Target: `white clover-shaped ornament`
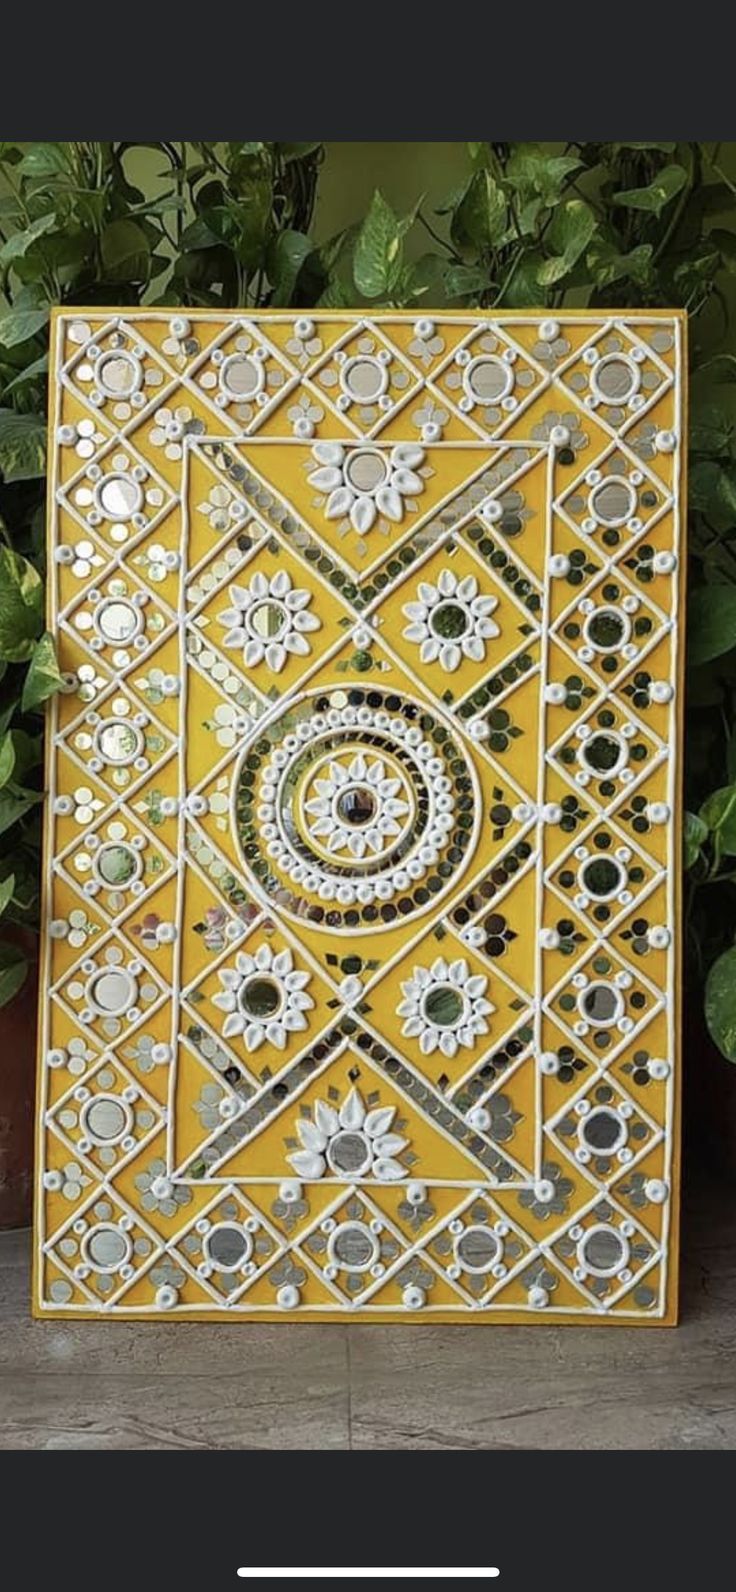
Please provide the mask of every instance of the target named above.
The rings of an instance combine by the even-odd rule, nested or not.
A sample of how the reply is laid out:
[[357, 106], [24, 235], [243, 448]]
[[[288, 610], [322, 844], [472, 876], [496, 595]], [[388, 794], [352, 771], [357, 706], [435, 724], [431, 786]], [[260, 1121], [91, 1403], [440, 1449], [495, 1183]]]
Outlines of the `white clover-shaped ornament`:
[[230, 600], [233, 606], [219, 614], [219, 623], [227, 628], [223, 643], [226, 648], [242, 650], [245, 668], [254, 668], [264, 661], [273, 672], [281, 672], [290, 656], [308, 656], [312, 650], [305, 634], [321, 629], [321, 620], [307, 610], [314, 594], [306, 588], [294, 588], [290, 574], [282, 569], [269, 579], [261, 572], [256, 572], [247, 587], [232, 585], [229, 589]]
[[473, 1048], [479, 1036], [489, 1033], [487, 1017], [495, 1009], [486, 996], [488, 981], [487, 975], [472, 973], [466, 961], [461, 959], [449, 963], [439, 956], [429, 968], [415, 965], [412, 977], [401, 985], [404, 998], [397, 1007], [397, 1015], [403, 1019], [402, 1032], [404, 1036], [418, 1039], [421, 1052], [427, 1056], [438, 1049], [448, 1058], [455, 1056], [459, 1048]]
[[306, 991], [311, 975], [307, 972], [295, 969], [292, 952], [289, 948], [276, 952], [263, 942], [253, 954], [238, 952], [234, 966], [221, 969], [218, 974], [223, 989], [212, 997], [213, 1004], [226, 1014], [222, 1029], [223, 1037], [228, 1039], [241, 1035], [247, 1051], [253, 1051], [265, 1042], [284, 1050], [289, 1033], [307, 1029], [307, 1020], [303, 1014], [315, 1004]]
[[286, 1157], [299, 1176], [310, 1179], [320, 1179], [325, 1173], [354, 1180], [371, 1177], [383, 1182], [399, 1180], [407, 1175], [407, 1170], [397, 1158], [410, 1142], [391, 1130], [397, 1108], [390, 1106], [367, 1110], [359, 1090], [352, 1088], [344, 1101], [337, 1109], [323, 1100], [316, 1100], [313, 1116], [298, 1118], [296, 1129], [302, 1148]]
[[490, 594], [479, 594], [478, 581], [474, 574], [459, 576], [449, 569], [442, 569], [435, 585], [422, 581], [417, 588], [417, 600], [403, 605], [403, 613], [411, 622], [403, 631], [404, 638], [419, 646], [422, 663], [438, 662], [443, 670], [450, 673], [458, 668], [464, 658], [481, 663], [486, 657], [486, 641], [500, 634], [499, 625], [490, 617], [498, 605], [498, 599]]
[[424, 490], [425, 483], [419, 471], [425, 459], [424, 449], [413, 443], [396, 445], [388, 453], [370, 445], [347, 449], [340, 443], [322, 442], [314, 445], [312, 454], [317, 466], [308, 476], [308, 481], [327, 497], [323, 513], [329, 521], [348, 518], [355, 531], [362, 535], [367, 534], [380, 515], [395, 524], [402, 521], [407, 503]]
[[327, 776], [315, 778], [314, 787], [317, 795], [303, 804], [310, 817], [308, 827], [311, 838], [323, 840], [330, 852], [346, 851], [359, 860], [368, 853], [377, 854], [385, 850], [388, 841], [400, 835], [410, 809], [409, 803], [398, 795], [402, 788], [400, 778], [387, 776], [385, 764], [380, 757], [372, 758], [357, 753], [348, 764], [330, 760]]

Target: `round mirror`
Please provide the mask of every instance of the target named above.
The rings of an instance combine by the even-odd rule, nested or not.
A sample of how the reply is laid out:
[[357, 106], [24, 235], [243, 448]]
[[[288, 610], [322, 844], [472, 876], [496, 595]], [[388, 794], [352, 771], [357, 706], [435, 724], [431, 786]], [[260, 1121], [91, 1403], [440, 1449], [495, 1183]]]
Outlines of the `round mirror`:
[[630, 634], [631, 627], [627, 616], [612, 608], [601, 608], [587, 618], [584, 628], [585, 638], [598, 652], [609, 653], [617, 650], [627, 641]]
[[629, 1255], [629, 1246], [621, 1234], [609, 1226], [597, 1226], [588, 1230], [578, 1244], [578, 1258], [585, 1269], [595, 1275], [603, 1277], [614, 1275], [626, 1265]]
[[628, 1135], [625, 1121], [611, 1108], [603, 1106], [594, 1109], [582, 1119], [579, 1128], [579, 1137], [582, 1144], [588, 1149], [597, 1154], [610, 1155], [619, 1149], [625, 1142]]
[[250, 1258], [253, 1246], [251, 1237], [243, 1228], [233, 1223], [222, 1223], [213, 1227], [205, 1237], [204, 1247], [207, 1258], [215, 1270], [226, 1273], [235, 1271], [244, 1265]]
[[141, 753], [143, 746], [143, 738], [139, 729], [127, 721], [110, 719], [98, 728], [95, 739], [97, 751], [104, 762], [111, 765], [125, 765], [133, 761]]
[[509, 365], [496, 356], [481, 356], [468, 364], [464, 377], [464, 385], [470, 397], [479, 404], [486, 405], [497, 403], [509, 393], [513, 385], [513, 373]]
[[605, 403], [618, 406], [626, 403], [637, 392], [640, 382], [640, 374], [637, 364], [622, 354], [611, 354], [601, 359], [593, 369], [591, 383], [594, 393]]
[[367, 786], [357, 785], [343, 789], [339, 794], [336, 803], [336, 814], [340, 822], [351, 827], [362, 827], [368, 824], [374, 819], [376, 812], [376, 799], [372, 791]]
[[330, 1258], [346, 1270], [360, 1272], [368, 1270], [377, 1259], [379, 1254], [379, 1247], [376, 1237], [365, 1224], [357, 1221], [341, 1223], [331, 1235], [328, 1247]]
[[135, 982], [131, 975], [123, 969], [110, 967], [101, 970], [93, 975], [87, 986], [87, 998], [91, 1005], [104, 1015], [116, 1015], [122, 1013], [135, 1004], [137, 989]]
[[361, 1175], [369, 1169], [372, 1161], [372, 1153], [368, 1140], [362, 1133], [346, 1130], [335, 1135], [328, 1146], [327, 1157], [332, 1168], [337, 1174], [352, 1177]]
[[131, 1114], [126, 1104], [114, 1096], [99, 1096], [87, 1103], [82, 1114], [83, 1127], [87, 1136], [95, 1142], [102, 1144], [116, 1141], [125, 1136], [131, 1124]]
[[130, 641], [139, 633], [142, 623], [141, 613], [132, 603], [124, 599], [114, 598], [102, 603], [95, 612], [94, 621], [96, 629], [104, 641], [116, 645]]
[[439, 985], [430, 989], [423, 999], [423, 1009], [426, 1020], [434, 1026], [442, 1028], [455, 1026], [462, 1018], [465, 1008], [464, 998], [453, 985]]
[[358, 357], [346, 363], [341, 372], [341, 384], [349, 396], [357, 402], [370, 403], [376, 400], [382, 393], [387, 385], [384, 367], [378, 360], [366, 357]]
[[455, 1253], [458, 1263], [467, 1271], [474, 1274], [487, 1273], [501, 1259], [502, 1245], [497, 1235], [487, 1227], [480, 1225], [474, 1225], [466, 1228], [455, 1240]]
[[246, 1015], [256, 1021], [265, 1021], [276, 1013], [282, 1004], [282, 996], [280, 988], [274, 980], [266, 976], [255, 974], [241, 986], [239, 994], [240, 1005]]
[[615, 859], [609, 857], [597, 856], [587, 860], [581, 867], [579, 878], [581, 886], [585, 893], [597, 900], [607, 900], [617, 895], [626, 883], [626, 874], [622, 864]]
[[220, 373], [220, 384], [226, 394], [236, 400], [247, 400], [257, 395], [263, 386], [264, 376], [262, 364], [248, 355], [236, 352], [224, 361]]
[[139, 511], [143, 502], [143, 495], [140, 485], [129, 476], [120, 473], [107, 475], [99, 484], [96, 493], [97, 503], [104, 516], [111, 521], [126, 521]]
[[129, 352], [116, 350], [103, 353], [96, 362], [95, 377], [96, 384], [106, 396], [123, 399], [135, 392], [140, 384], [142, 372], [139, 360]]
[[349, 455], [345, 467], [345, 475], [349, 484], [357, 493], [364, 494], [373, 493], [386, 482], [388, 475], [387, 463], [381, 454], [367, 450], [360, 450]]
[[615, 734], [608, 732], [600, 732], [592, 735], [581, 744], [580, 759], [595, 774], [604, 778], [617, 772], [626, 763], [628, 755], [625, 743]]
[[624, 1009], [623, 997], [614, 986], [604, 981], [590, 983], [581, 993], [578, 1004], [582, 1015], [591, 1025], [598, 1027], [609, 1026], [620, 1018]]
[[128, 845], [116, 842], [103, 845], [95, 857], [95, 870], [103, 883], [117, 889], [123, 889], [138, 878], [141, 871], [141, 863], [137, 853]]
[[429, 619], [430, 628], [443, 639], [457, 639], [466, 633], [469, 623], [467, 611], [460, 604], [448, 601], [440, 604], [431, 611]]
[[635, 513], [637, 504], [636, 493], [631, 484], [623, 478], [611, 476], [604, 480], [593, 488], [589, 497], [589, 509], [591, 514], [599, 523], [609, 527], [618, 527], [626, 523]]
[[279, 638], [288, 624], [287, 616], [282, 606], [277, 602], [267, 600], [256, 605], [249, 613], [247, 619], [248, 629], [259, 639], [266, 641]]
[[98, 1271], [106, 1273], [115, 1271], [128, 1260], [132, 1247], [129, 1237], [117, 1227], [107, 1224], [101, 1224], [89, 1232], [86, 1238], [84, 1247], [87, 1258]]

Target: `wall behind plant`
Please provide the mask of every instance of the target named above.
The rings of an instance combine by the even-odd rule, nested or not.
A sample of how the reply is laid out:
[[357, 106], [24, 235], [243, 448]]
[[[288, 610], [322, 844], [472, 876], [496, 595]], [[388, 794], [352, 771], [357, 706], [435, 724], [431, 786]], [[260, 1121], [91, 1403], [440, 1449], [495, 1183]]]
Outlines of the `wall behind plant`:
[[54, 303], [164, 303], [191, 305], [369, 305], [523, 307], [683, 305], [690, 313], [692, 408], [690, 523], [690, 708], [687, 727], [686, 928], [689, 979], [723, 1054], [736, 1061], [736, 456], [733, 421], [736, 385], [736, 144], [327, 143], [322, 144], [16, 144], [0, 142], [0, 915], [0, 1003], [12, 997], [25, 977], [28, 958], [18, 931], [37, 928], [39, 808], [42, 797], [41, 731], [44, 702], [63, 685], [43, 622], [46, 353], [49, 307]]

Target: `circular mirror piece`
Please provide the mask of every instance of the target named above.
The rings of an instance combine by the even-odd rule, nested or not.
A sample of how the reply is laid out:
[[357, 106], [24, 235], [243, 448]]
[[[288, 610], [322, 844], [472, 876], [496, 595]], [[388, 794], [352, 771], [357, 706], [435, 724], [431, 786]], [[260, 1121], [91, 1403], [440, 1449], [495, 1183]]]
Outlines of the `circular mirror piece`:
[[123, 473], [110, 473], [98, 485], [95, 493], [99, 509], [108, 520], [115, 522], [127, 521], [142, 508], [143, 500], [143, 493], [140, 485], [129, 476]]
[[589, 1229], [578, 1244], [578, 1257], [581, 1264], [586, 1270], [596, 1276], [605, 1277], [616, 1275], [627, 1263], [629, 1256], [629, 1244], [617, 1230], [606, 1225], [599, 1225]]
[[204, 1247], [207, 1259], [216, 1271], [226, 1273], [236, 1271], [248, 1262], [252, 1253], [253, 1245], [250, 1235], [240, 1226], [232, 1222], [224, 1222], [216, 1225], [205, 1236]]
[[501, 1241], [493, 1231], [481, 1224], [466, 1227], [462, 1233], [457, 1236], [454, 1247], [457, 1262], [468, 1272], [474, 1274], [483, 1274], [491, 1270], [501, 1259], [502, 1251]]

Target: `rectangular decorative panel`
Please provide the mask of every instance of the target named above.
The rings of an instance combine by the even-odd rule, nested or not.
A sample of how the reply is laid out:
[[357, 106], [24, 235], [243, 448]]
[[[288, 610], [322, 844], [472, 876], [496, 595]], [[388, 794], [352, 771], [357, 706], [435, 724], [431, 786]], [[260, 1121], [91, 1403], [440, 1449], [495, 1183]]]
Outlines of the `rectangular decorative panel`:
[[57, 314], [52, 345], [49, 519], [50, 618], [66, 683], [50, 713], [39, 1094], [35, 1309], [40, 1315], [395, 1321], [673, 1322], [676, 1310], [678, 623], [681, 612], [682, 320], [673, 314], [470, 314], [94, 311]]

